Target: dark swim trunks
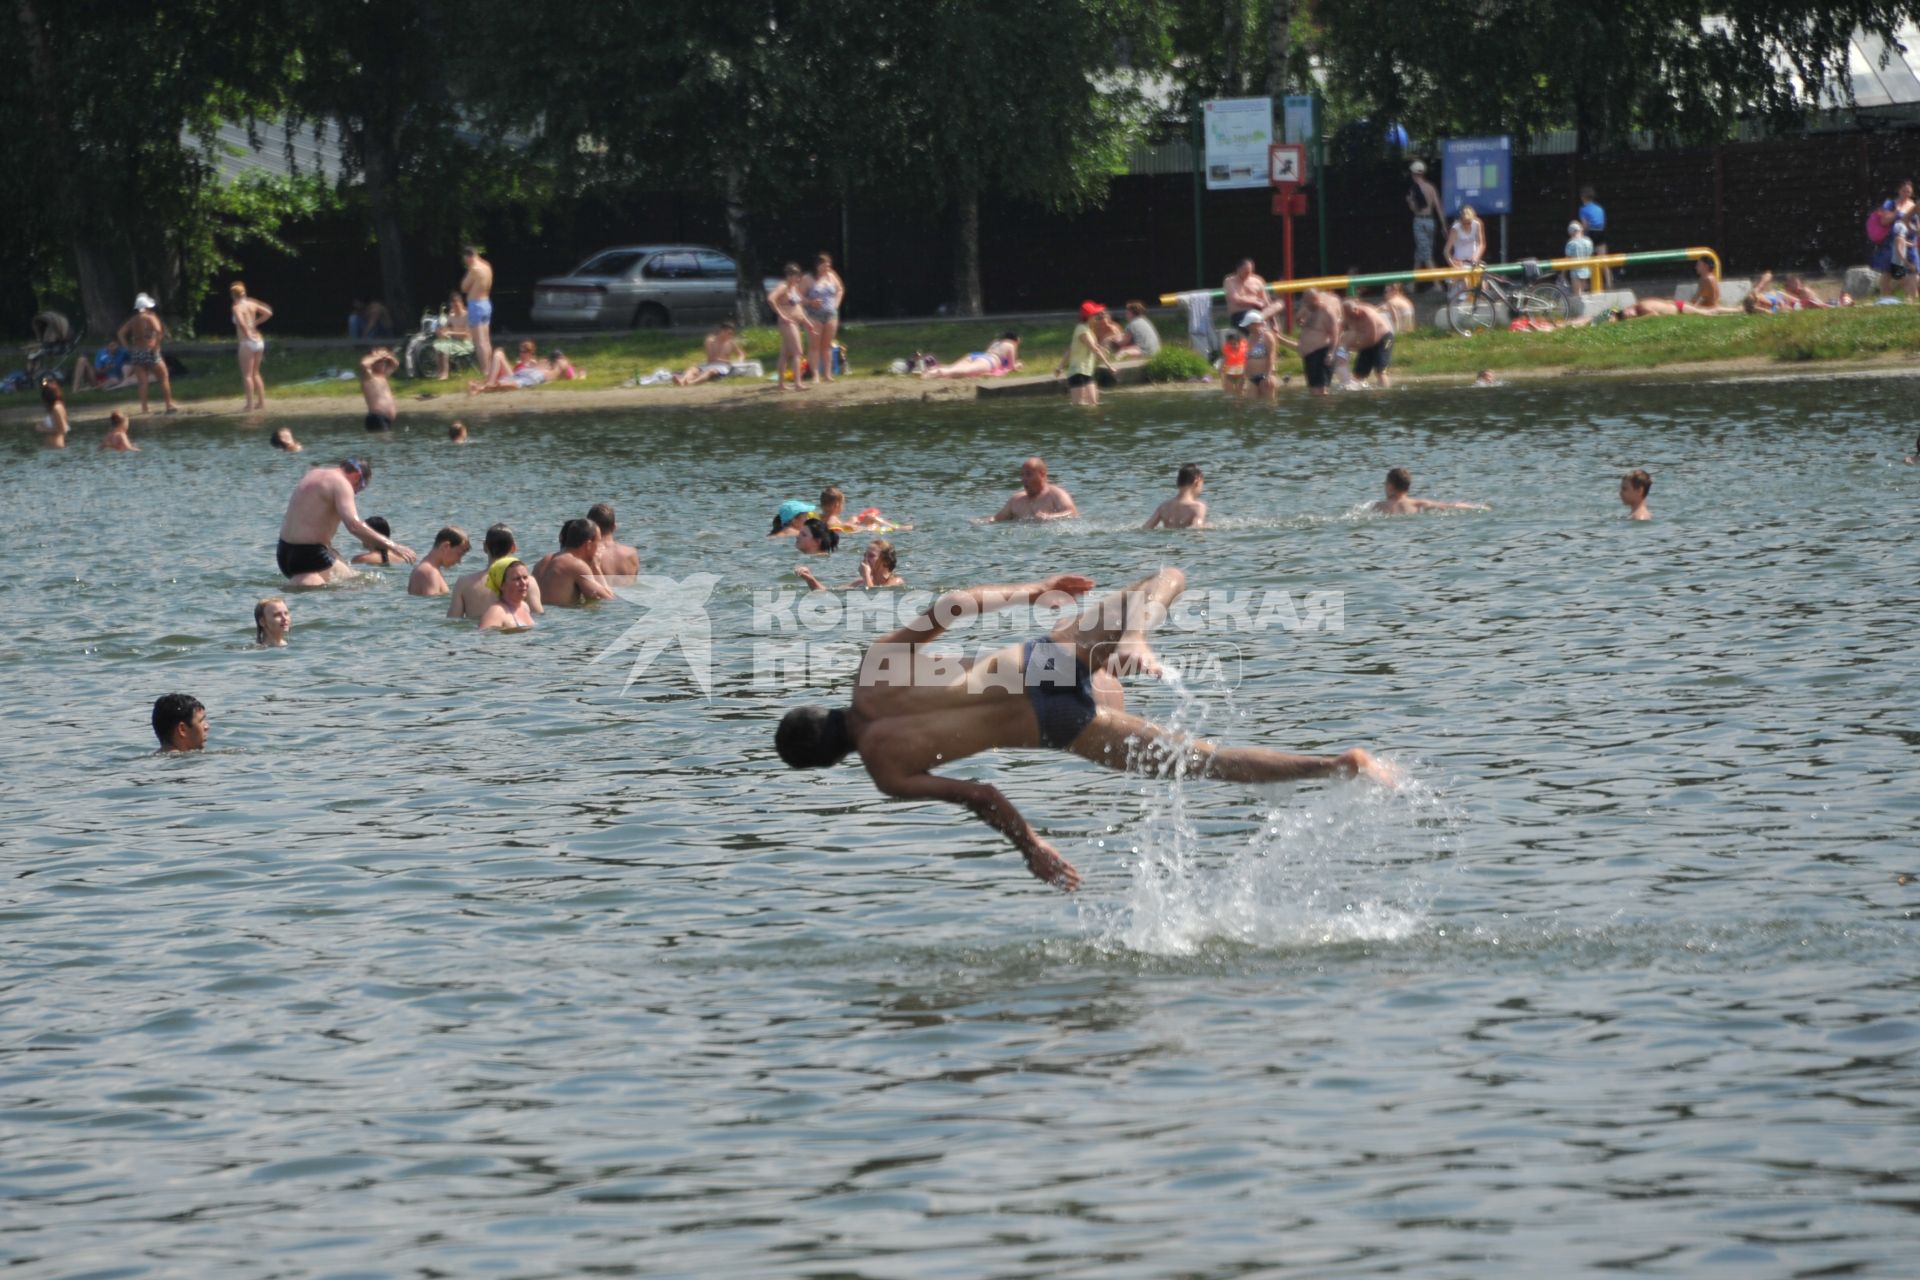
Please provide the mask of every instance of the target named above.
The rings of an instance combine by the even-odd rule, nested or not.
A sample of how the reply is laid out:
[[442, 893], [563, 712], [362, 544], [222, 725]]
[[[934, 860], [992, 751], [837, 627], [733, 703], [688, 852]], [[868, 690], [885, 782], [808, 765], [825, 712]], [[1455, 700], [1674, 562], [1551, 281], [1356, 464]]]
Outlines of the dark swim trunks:
[[371, 431], [391, 430], [394, 424], [394, 419], [385, 415], [369, 412], [365, 415], [364, 424], [366, 430]]
[[1043, 637], [1028, 641], [1023, 650], [1023, 679], [1039, 728], [1042, 745], [1056, 749], [1067, 750], [1099, 712], [1092, 693], [1092, 673], [1071, 647]]
[[1328, 387], [1331, 377], [1331, 358], [1333, 354], [1331, 347], [1300, 353], [1308, 388], [1316, 389]]
[[282, 575], [289, 578], [308, 573], [327, 573], [337, 561], [330, 548], [324, 544], [293, 544], [280, 539], [277, 546], [277, 563]]
[[1374, 345], [1361, 350], [1354, 355], [1352, 371], [1355, 380], [1363, 380], [1375, 372], [1386, 370], [1390, 365], [1393, 349], [1394, 335], [1389, 333]]

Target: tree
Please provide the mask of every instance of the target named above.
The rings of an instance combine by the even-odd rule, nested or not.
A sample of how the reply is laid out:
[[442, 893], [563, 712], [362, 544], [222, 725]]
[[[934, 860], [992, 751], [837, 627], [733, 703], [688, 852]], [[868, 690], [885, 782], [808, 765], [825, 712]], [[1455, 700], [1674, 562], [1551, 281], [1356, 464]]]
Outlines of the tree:
[[982, 195], [995, 194], [1029, 200], [1056, 211], [1098, 203], [1150, 113], [1144, 79], [1166, 67], [1171, 53], [1163, 10], [1151, 0], [1061, 0], [1040, 6], [1005, 0], [900, 0], [867, 8], [867, 36], [880, 46], [863, 63], [871, 109], [853, 129], [860, 151], [888, 173], [893, 184], [910, 186], [953, 215], [955, 308], [962, 315], [978, 315], [983, 309], [979, 272], [979, 208]]
[[12, 0], [15, 40], [0, 40], [0, 76], [15, 89], [0, 101], [0, 154], [10, 172], [24, 177], [0, 195], [0, 210], [42, 283], [66, 278], [70, 262], [87, 320], [97, 330], [113, 329], [128, 312], [136, 288], [154, 292], [170, 313], [191, 312], [219, 255], [192, 250], [207, 237], [209, 207], [217, 177], [210, 139], [218, 119], [244, 116], [269, 99], [287, 63], [285, 32], [272, 6], [193, 0], [134, 10], [107, 0]]
[[1522, 136], [1545, 128], [1576, 127], [1583, 152], [1623, 146], [1635, 130], [1647, 130], [1663, 141], [1698, 144], [1724, 140], [1741, 120], [1756, 119], [1778, 126], [1798, 124], [1818, 104], [1849, 97], [1848, 39], [1858, 29], [1892, 39], [1894, 30], [1920, 13], [1913, 0], [1671, 0], [1618, 0], [1601, 7], [1569, 0], [1350, 0], [1318, 9], [1328, 75], [1379, 117], [1407, 120], [1429, 136], [1503, 131]]

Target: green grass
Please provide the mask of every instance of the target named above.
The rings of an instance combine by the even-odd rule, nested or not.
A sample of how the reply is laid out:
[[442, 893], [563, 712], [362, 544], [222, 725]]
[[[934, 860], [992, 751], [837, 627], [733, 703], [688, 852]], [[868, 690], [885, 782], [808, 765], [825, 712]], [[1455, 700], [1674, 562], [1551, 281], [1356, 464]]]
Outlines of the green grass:
[[[1862, 360], [1920, 353], [1920, 307], [1866, 307], [1764, 316], [1651, 318], [1550, 333], [1491, 331], [1466, 339], [1431, 329], [1403, 336], [1396, 345], [1394, 371], [1406, 375], [1470, 375], [1485, 367], [1500, 372], [1551, 370], [1610, 372], [1756, 357], [1785, 363]], [[702, 335], [696, 331], [616, 331], [560, 344], [589, 375], [585, 381], [553, 384], [517, 395], [544, 398], [615, 387], [633, 375], [685, 368], [700, 359]], [[882, 375], [892, 361], [926, 350], [947, 361], [981, 348], [1007, 326], [1006, 322], [849, 326], [842, 335], [855, 378]], [[270, 344], [264, 366], [270, 396], [359, 397], [355, 380], [309, 381], [323, 369], [351, 368], [359, 355], [351, 348], [288, 349]], [[176, 399], [183, 403], [235, 401], [240, 389], [231, 352], [185, 355], [194, 375], [175, 382]], [[1021, 334], [1026, 373], [1047, 373], [1064, 352], [1073, 324], [1063, 319], [1035, 324], [1011, 324]], [[742, 335], [748, 354], [773, 370], [778, 352], [776, 331], [759, 327]], [[395, 380], [401, 398], [423, 391], [459, 396], [464, 384], [458, 376], [450, 382]], [[132, 393], [80, 392], [69, 397], [76, 406], [123, 404]], [[634, 394], [671, 396], [673, 387], [643, 389]], [[1160, 324], [1164, 335], [1178, 339], [1169, 319]], [[543, 353], [553, 340], [540, 339]]]
[[1656, 317], [1547, 333], [1484, 332], [1468, 339], [1427, 329], [1396, 341], [1394, 370], [1410, 374], [1471, 374], [1486, 367], [1500, 372], [1545, 369], [1597, 372], [1644, 369], [1709, 361], [1758, 358], [1787, 362], [1864, 360], [1920, 352], [1920, 307], [1861, 306], [1850, 309], [1735, 317]]

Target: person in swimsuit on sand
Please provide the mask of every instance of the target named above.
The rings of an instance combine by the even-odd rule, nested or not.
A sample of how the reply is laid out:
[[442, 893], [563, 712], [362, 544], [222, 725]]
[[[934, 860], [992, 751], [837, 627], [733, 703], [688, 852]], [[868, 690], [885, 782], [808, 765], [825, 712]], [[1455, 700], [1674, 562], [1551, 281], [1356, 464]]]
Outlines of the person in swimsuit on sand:
[[745, 361], [747, 357], [744, 349], [738, 340], [733, 322], [724, 320], [703, 341], [704, 360], [672, 378], [674, 384], [680, 386], [698, 385], [710, 379], [730, 376], [734, 365]]
[[1063, 606], [1092, 589], [1091, 579], [1067, 574], [1016, 586], [983, 586], [944, 593], [926, 611], [868, 648], [847, 707], [802, 706], [787, 711], [774, 735], [777, 753], [791, 768], [823, 768], [857, 753], [879, 791], [899, 799], [931, 799], [961, 805], [1012, 841], [1034, 877], [1069, 891], [1080, 884], [1079, 872], [1034, 830], [999, 789], [987, 783], [935, 775], [931, 769], [991, 750], [1053, 748], [1114, 770], [1259, 783], [1356, 774], [1390, 785], [1397, 772], [1358, 747], [1337, 755], [1297, 755], [1264, 748], [1226, 748], [1165, 729], [1127, 711], [1117, 675], [1158, 675], [1159, 665], [1145, 638], [1186, 586], [1181, 570], [1165, 568], [1063, 620], [1048, 636], [1013, 644], [975, 660], [926, 652], [956, 621], [1014, 605]]
[[470, 540], [463, 530], [455, 526], [447, 526], [439, 530], [429, 551], [416, 565], [409, 578], [407, 593], [412, 596], [434, 597], [449, 594], [450, 589], [443, 575], [443, 570], [459, 565], [471, 549]]
[[1490, 510], [1485, 504], [1464, 502], [1447, 502], [1411, 497], [1409, 493], [1414, 479], [1406, 468], [1395, 467], [1387, 473], [1385, 484], [1386, 498], [1373, 504], [1370, 509], [1373, 513], [1393, 516], [1412, 515], [1439, 510]]
[[836, 380], [832, 369], [833, 347], [846, 297], [845, 283], [835, 269], [830, 255], [823, 252], [817, 254], [813, 272], [804, 278], [803, 303], [807, 316], [814, 326], [811, 340], [813, 377], [816, 382]]
[[266, 303], [248, 296], [244, 283], [237, 281], [230, 286], [231, 313], [238, 343], [238, 360], [245, 398], [243, 412], [266, 408], [266, 400], [263, 377], [260, 372], [265, 346], [258, 327], [272, 318], [273, 311]]
[[490, 295], [494, 277], [493, 267], [481, 254], [477, 247], [469, 245], [462, 250], [465, 273], [458, 287], [467, 300], [467, 326], [477, 366], [484, 378], [492, 366], [491, 321], [493, 317], [493, 306]]
[[946, 379], [1004, 375], [1024, 367], [1018, 357], [1020, 339], [1017, 332], [1011, 330], [1002, 333], [982, 351], [969, 353], [966, 357], [946, 365], [923, 370], [919, 376], [929, 379]]
[[318, 587], [334, 579], [354, 576], [354, 570], [339, 560], [328, 544], [342, 523], [369, 548], [383, 549], [407, 564], [417, 559], [410, 549], [380, 534], [358, 516], [354, 499], [372, 481], [373, 465], [355, 457], [312, 469], [295, 484], [280, 531], [276, 557], [279, 569], [293, 587]]
[[165, 412], [170, 414], [179, 411], [171, 393], [170, 373], [160, 346], [167, 331], [155, 312], [156, 302], [151, 296], [141, 292], [134, 300], [135, 313], [119, 329], [115, 338], [129, 354], [129, 366], [136, 379], [139, 390], [140, 411], [143, 415], [149, 412], [148, 385], [151, 377], [157, 376], [162, 390]]
[[479, 630], [526, 630], [536, 626], [530, 607], [530, 595], [533, 588], [532, 574], [524, 562], [508, 556], [490, 566], [486, 574], [488, 587], [497, 596], [476, 621]]
[[129, 432], [129, 421], [123, 412], [115, 410], [110, 413], [108, 426], [99, 446], [100, 451], [135, 452], [140, 449], [131, 442]]
[[776, 318], [781, 338], [781, 348], [777, 369], [776, 386], [783, 391], [808, 389], [808, 384], [801, 382], [801, 368], [810, 338], [819, 328], [805, 310], [803, 291], [804, 274], [796, 263], [788, 263], [784, 269], [783, 280], [767, 294], [767, 300]]
[[1179, 467], [1176, 479], [1178, 492], [1175, 497], [1160, 504], [1142, 527], [1144, 531], [1157, 528], [1180, 529], [1204, 528], [1208, 505], [1200, 499], [1205, 482], [1201, 467], [1193, 462]]

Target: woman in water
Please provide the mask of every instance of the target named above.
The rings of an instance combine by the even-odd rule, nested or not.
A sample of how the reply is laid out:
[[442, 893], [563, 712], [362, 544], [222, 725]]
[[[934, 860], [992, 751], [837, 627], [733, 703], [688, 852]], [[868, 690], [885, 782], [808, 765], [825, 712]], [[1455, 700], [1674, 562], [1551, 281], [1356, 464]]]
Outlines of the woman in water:
[[[859, 576], [844, 589], [886, 589], [906, 587], [905, 579], [897, 574], [897, 552], [892, 543], [885, 539], [875, 539], [868, 546], [862, 557]], [[814, 590], [829, 590], [807, 566], [801, 564], [794, 572]]]
[[1629, 519], [1637, 521], [1652, 520], [1651, 513], [1647, 506], [1647, 498], [1650, 493], [1652, 480], [1650, 474], [1642, 469], [1636, 469], [1622, 476], [1619, 492], [1620, 501], [1630, 509]]
[[293, 435], [289, 427], [282, 426], [274, 430], [270, 437], [270, 443], [274, 448], [291, 453], [297, 453], [303, 451], [303, 447]]
[[41, 443], [48, 448], [65, 448], [69, 425], [67, 410], [59, 384], [49, 379], [41, 384], [41, 399], [46, 413], [37, 428], [41, 435]]
[[507, 557], [495, 562], [487, 571], [487, 585], [500, 597], [486, 608], [478, 620], [478, 629], [526, 630], [535, 625], [528, 602], [532, 574], [525, 563], [514, 557]]
[[812, 367], [815, 381], [833, 382], [833, 347], [846, 294], [844, 282], [835, 270], [831, 257], [823, 252], [818, 254], [812, 275], [807, 278], [803, 300], [806, 316], [813, 323], [812, 344]]
[[266, 400], [263, 377], [260, 372], [265, 344], [258, 327], [272, 318], [273, 310], [262, 301], [248, 297], [244, 283], [236, 281], [229, 287], [232, 304], [231, 315], [238, 342], [238, 360], [245, 398], [243, 412], [266, 408]]
[[[389, 552], [383, 550], [366, 550], [352, 557], [351, 564], [369, 564], [390, 565]], [[392, 530], [388, 520], [381, 516], [372, 516], [367, 518], [367, 524], [386, 538], [392, 538]]]
[[138, 447], [131, 442], [129, 434], [129, 421], [123, 412], [115, 410], [110, 413], [108, 426], [99, 447], [101, 451], [131, 452], [138, 451]]
[[1018, 357], [1020, 339], [1015, 331], [1006, 331], [989, 344], [984, 351], [971, 353], [967, 356], [950, 364], [925, 370], [920, 374], [924, 378], [957, 378], [1004, 375], [1022, 367]]
[[806, 387], [799, 379], [807, 343], [806, 337], [817, 329], [804, 307], [803, 288], [804, 275], [797, 264], [787, 263], [782, 282], [767, 294], [767, 300], [777, 319], [781, 340], [781, 350], [778, 363], [776, 385], [781, 390], [802, 390]]
[[256, 644], [262, 648], [285, 647], [291, 627], [290, 608], [284, 599], [276, 596], [262, 599], [256, 605], [253, 612], [256, 629]]
[[836, 550], [840, 541], [840, 535], [832, 530], [816, 516], [810, 516], [801, 525], [795, 533], [795, 549], [803, 554], [829, 554]]

